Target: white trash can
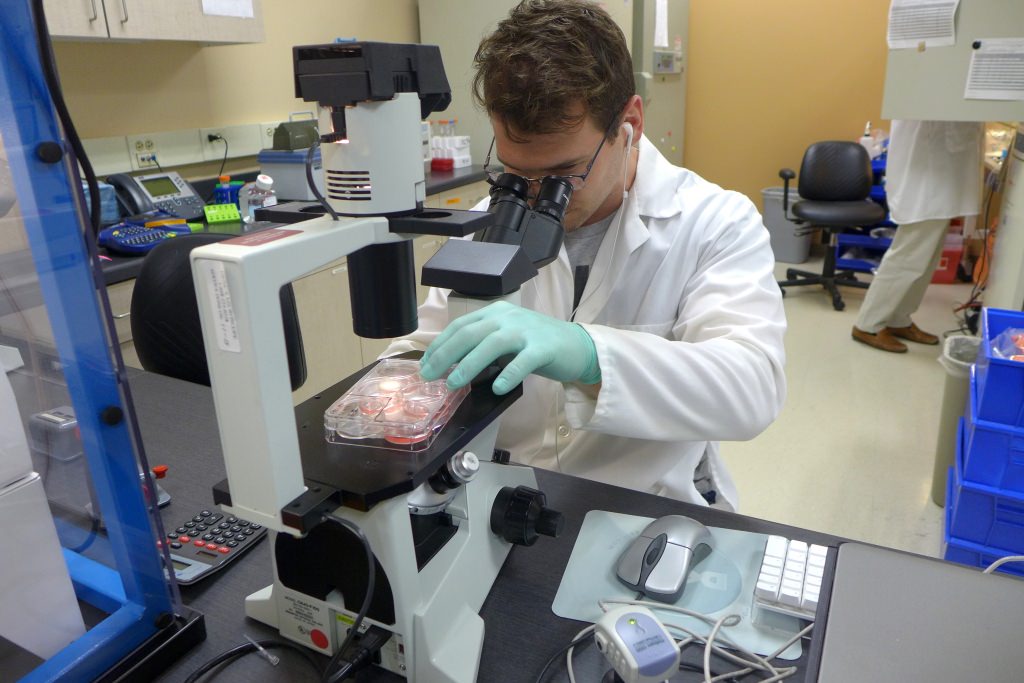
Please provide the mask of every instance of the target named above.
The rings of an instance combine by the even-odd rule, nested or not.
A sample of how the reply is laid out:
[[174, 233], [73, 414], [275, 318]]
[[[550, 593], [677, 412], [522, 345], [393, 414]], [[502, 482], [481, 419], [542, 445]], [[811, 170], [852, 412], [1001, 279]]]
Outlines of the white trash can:
[[[762, 190], [763, 207], [762, 214], [764, 223], [769, 232], [771, 246], [777, 262], [796, 264], [805, 262], [809, 258], [812, 236], [808, 226], [799, 226], [787, 219], [783, 211], [784, 187], [771, 187]], [[800, 199], [795, 185], [790, 185], [789, 206]], [[801, 235], [796, 235], [797, 229], [808, 232]]]
[[970, 370], [976, 359], [981, 342], [981, 338], [965, 335], [952, 335], [945, 340], [939, 362], [945, 368], [946, 372], [939, 422], [938, 436], [935, 455], [931, 496], [934, 503], [940, 506], [945, 506], [946, 485], [949, 467], [953, 465], [957, 448], [958, 428], [959, 418], [964, 415], [970, 383]]

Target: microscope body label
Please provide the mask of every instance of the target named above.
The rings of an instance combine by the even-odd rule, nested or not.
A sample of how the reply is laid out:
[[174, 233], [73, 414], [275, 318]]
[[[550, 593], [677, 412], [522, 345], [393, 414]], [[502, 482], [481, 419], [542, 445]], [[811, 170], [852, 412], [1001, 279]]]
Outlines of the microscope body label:
[[329, 654], [333, 652], [332, 633], [330, 622], [330, 611], [325, 604], [309, 600], [307, 596], [286, 591], [278, 603], [280, 620], [279, 629], [282, 635]]

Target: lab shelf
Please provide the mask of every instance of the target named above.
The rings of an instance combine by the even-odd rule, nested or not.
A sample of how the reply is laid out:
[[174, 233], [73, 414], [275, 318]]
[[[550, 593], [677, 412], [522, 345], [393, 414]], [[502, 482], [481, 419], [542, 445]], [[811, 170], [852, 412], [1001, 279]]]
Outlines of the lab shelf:
[[1017, 427], [1024, 427], [1024, 362], [1002, 358], [993, 352], [992, 341], [1005, 331], [1011, 329], [1024, 329], [1024, 312], [986, 308], [982, 311], [981, 332], [982, 343], [975, 368], [978, 399], [976, 419]]
[[[945, 560], [983, 569], [1003, 557], [1018, 554], [1014, 551], [995, 548], [956, 537], [952, 533], [953, 498], [955, 489], [955, 467], [950, 467], [947, 488], [943, 546], [942, 555]], [[995, 571], [1024, 578], [1024, 563], [1006, 563]]]
[[842, 255], [852, 249], [858, 249], [866, 252], [877, 253], [879, 261], [892, 242], [890, 238], [879, 238], [853, 233], [842, 233], [837, 236], [836, 253], [836, 270], [848, 270], [866, 272], [871, 272], [878, 267], [878, 262], [862, 258], [843, 258]]

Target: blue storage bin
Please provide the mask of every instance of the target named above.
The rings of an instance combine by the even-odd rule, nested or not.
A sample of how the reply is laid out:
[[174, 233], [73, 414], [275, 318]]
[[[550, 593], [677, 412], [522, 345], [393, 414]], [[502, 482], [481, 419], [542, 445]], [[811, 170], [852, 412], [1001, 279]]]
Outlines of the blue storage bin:
[[[958, 563], [977, 568], [985, 569], [1000, 558], [1018, 553], [992, 548], [955, 537], [951, 534], [953, 506], [952, 502], [955, 490], [955, 476], [954, 467], [950, 467], [947, 481], [944, 538], [942, 555], [945, 560]], [[996, 570], [997, 572], [1024, 577], [1024, 563], [1007, 563]]]
[[968, 483], [984, 485], [1007, 491], [1024, 494], [1024, 429], [978, 419], [978, 390], [976, 378], [976, 368], [972, 367], [970, 385], [965, 416], [961, 426], [963, 433], [963, 464], [960, 476]]
[[951, 501], [950, 536], [962, 540], [993, 548], [1006, 549], [1010, 555], [1024, 553], [1024, 494], [1007, 491], [993, 487], [965, 482], [962, 477], [965, 432], [962, 420], [960, 424], [956, 464], [954, 468], [955, 478]]
[[1024, 426], [1024, 362], [1007, 360], [993, 355], [991, 341], [1009, 328], [1024, 328], [1024, 313], [1010, 310], [984, 308], [981, 317], [981, 333], [982, 343], [976, 364], [979, 401], [976, 414], [976, 419], [1020, 427]]

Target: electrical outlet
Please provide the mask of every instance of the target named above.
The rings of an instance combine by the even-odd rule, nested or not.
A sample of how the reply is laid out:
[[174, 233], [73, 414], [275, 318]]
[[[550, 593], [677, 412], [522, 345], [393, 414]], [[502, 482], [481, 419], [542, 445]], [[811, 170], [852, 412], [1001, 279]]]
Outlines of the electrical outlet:
[[[227, 157], [232, 158], [256, 155], [263, 148], [261, 132], [263, 127], [259, 124], [245, 124], [237, 125], [205, 128], [199, 129], [199, 137], [202, 147], [203, 160], [216, 161], [223, 159], [225, 154], [225, 141], [227, 145]], [[211, 141], [210, 136], [219, 136]]]
[[157, 161], [158, 157], [158, 146], [153, 137], [148, 135], [140, 135], [127, 138], [130, 157], [130, 162], [132, 170], [138, 170], [153, 169], [158, 167]]
[[133, 168], [137, 170], [156, 168], [158, 168], [157, 157], [155, 153], [155, 145], [153, 151], [135, 152], [133, 160]]
[[203, 158], [197, 128], [181, 130], [139, 134], [126, 136], [126, 140], [133, 170], [147, 170], [159, 167], [167, 169], [175, 166], [197, 162]]

